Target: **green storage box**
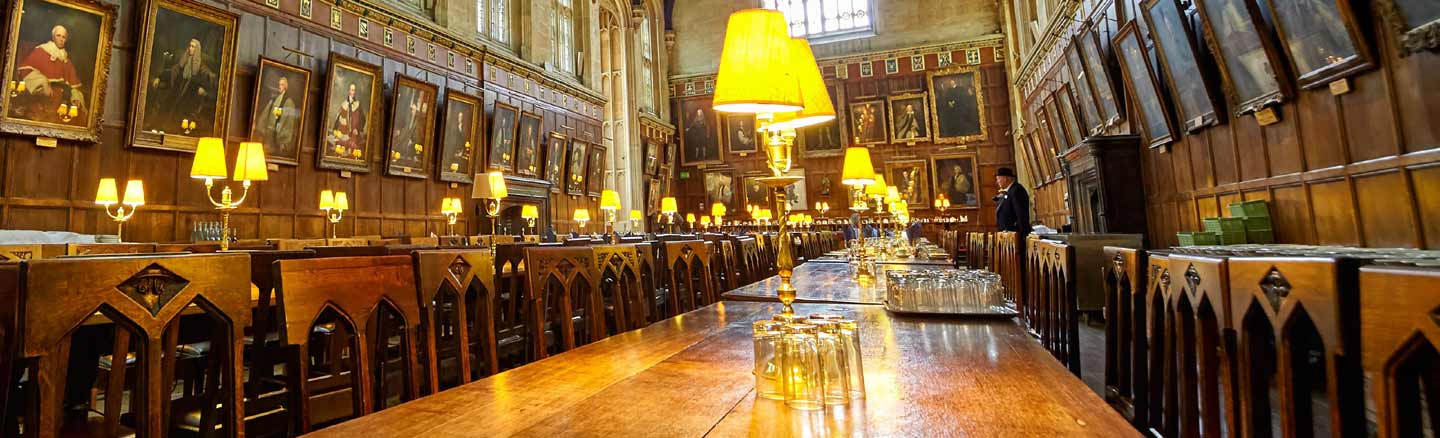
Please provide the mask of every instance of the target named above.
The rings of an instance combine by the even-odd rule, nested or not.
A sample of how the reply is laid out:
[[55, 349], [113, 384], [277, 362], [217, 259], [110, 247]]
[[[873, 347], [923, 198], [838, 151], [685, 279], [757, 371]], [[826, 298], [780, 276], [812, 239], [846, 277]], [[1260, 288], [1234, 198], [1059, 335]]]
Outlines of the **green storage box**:
[[1219, 217], [1217, 218], [1207, 218], [1203, 219], [1204, 231], [1213, 233], [1234, 232], [1244, 233], [1245, 229], [1245, 219], [1237, 217]]
[[1179, 246], [1215, 245], [1219, 243], [1218, 237], [1215, 233], [1205, 232], [1178, 232], [1177, 237], [1179, 241]]
[[1220, 245], [1228, 245], [1247, 244], [1247, 235], [1245, 231], [1225, 231], [1227, 232], [1218, 233], [1219, 241]]
[[1271, 244], [1275, 243], [1274, 234], [1273, 229], [1251, 229], [1246, 231], [1246, 235], [1247, 243], [1258, 244]]
[[1244, 217], [1243, 220], [1245, 230], [1269, 230], [1273, 229], [1271, 218], [1264, 216], [1260, 216], [1256, 217]]
[[1268, 205], [1266, 201], [1260, 200], [1248, 201], [1232, 203], [1227, 206], [1232, 217], [1269, 217]]

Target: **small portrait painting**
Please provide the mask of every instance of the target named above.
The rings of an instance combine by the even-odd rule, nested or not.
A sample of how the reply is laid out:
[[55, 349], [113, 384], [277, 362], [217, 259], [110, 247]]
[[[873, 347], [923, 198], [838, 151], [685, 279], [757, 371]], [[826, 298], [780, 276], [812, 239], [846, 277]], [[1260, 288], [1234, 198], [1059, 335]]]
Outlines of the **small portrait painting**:
[[297, 166], [299, 158], [300, 135], [308, 109], [309, 71], [268, 58], [262, 57], [258, 68], [251, 111], [251, 122], [248, 138], [263, 144], [267, 161]]
[[800, 177], [802, 179], [785, 187], [786, 201], [787, 206], [790, 211], [803, 211], [809, 209], [806, 190], [805, 169], [801, 168], [792, 168], [788, 176]]
[[[944, 194], [950, 201], [952, 206], [960, 208], [979, 208], [980, 202], [978, 192], [979, 182], [977, 178], [978, 171], [976, 160], [976, 154], [972, 153], [962, 154], [944, 155], [932, 157], [931, 164], [934, 171], [934, 180], [933, 184], [937, 194]], [[912, 207], [920, 206], [924, 203], [911, 203]]]
[[1081, 38], [1079, 44], [1086, 72], [1092, 76], [1091, 83], [1095, 88], [1095, 97], [1104, 126], [1109, 126], [1119, 121], [1123, 116], [1122, 109], [1123, 103], [1113, 87], [1101, 48], [1099, 38], [1096, 31], [1092, 30], [1085, 33]]
[[[1136, 99], [1138, 112], [1134, 115], [1138, 118], [1140, 130], [1150, 147], [1156, 147], [1169, 143], [1174, 137], [1165, 103], [1160, 99], [1158, 82], [1151, 74], [1150, 62], [1136, 26], [1132, 23], [1121, 28], [1114, 41], [1115, 51], [1126, 83], [1130, 92], [1126, 94]], [[1057, 117], [1051, 116], [1052, 124], [1056, 123]]]
[[333, 53], [331, 57], [322, 123], [318, 165], [322, 169], [347, 170], [357, 172], [369, 172], [370, 147], [374, 122], [378, 118], [381, 84], [381, 67]]
[[177, 0], [156, 0], [147, 3], [136, 62], [138, 67], [130, 126], [130, 144], [134, 146], [193, 152], [200, 137], [225, 137], [235, 60], [237, 15], [199, 3]]
[[540, 132], [542, 119], [540, 115], [523, 112], [517, 126], [517, 132], [515, 140], [516, 148], [515, 167], [518, 174], [526, 176], [535, 177], [539, 175], [540, 158], [539, 153]]
[[703, 185], [706, 195], [706, 205], [712, 205], [717, 202], [726, 205], [729, 210], [734, 212], [736, 206], [734, 196], [734, 182], [735, 178], [731, 172], [716, 171], [703, 173]]
[[1348, 3], [1335, 0], [1287, 0], [1283, 1], [1268, 2], [1279, 38], [1288, 51], [1293, 69], [1301, 86], [1307, 88], [1314, 88], [1344, 76], [1356, 66], [1369, 64], [1369, 55], [1363, 41], [1357, 43], [1356, 33], [1352, 32], [1352, 24], [1340, 8], [1349, 8]]
[[[1177, 0], [1151, 0], [1142, 4], [1142, 10], [1150, 27], [1150, 34], [1159, 55], [1161, 70], [1168, 80], [1179, 118], [1190, 132], [1219, 122], [1215, 101], [1206, 80], [1195, 72], [1200, 71], [1195, 48], [1192, 44], [1188, 18]], [[1068, 102], [1062, 102], [1062, 109], [1069, 110]]]
[[645, 158], [644, 165], [644, 171], [645, 175], [655, 175], [658, 171], [659, 163], [660, 145], [651, 140], [646, 140], [644, 143]]
[[855, 137], [853, 143], [857, 145], [884, 144], [887, 140], [887, 131], [885, 125], [885, 102], [877, 100], [865, 102], [855, 102], [850, 104], [850, 119], [852, 126], [852, 133]]
[[724, 116], [726, 129], [727, 149], [734, 154], [747, 154], [757, 152], [757, 134], [755, 126], [755, 116], [748, 114], [733, 114]]
[[545, 160], [545, 171], [543, 178], [551, 183], [551, 190], [559, 193], [565, 181], [564, 175], [568, 141], [567, 137], [559, 133], [554, 132], [550, 132], [547, 140]]
[[743, 203], [747, 206], [755, 206], [763, 208], [770, 208], [770, 191], [769, 187], [760, 182], [759, 178], [769, 176], [765, 174], [758, 174], [756, 175], [746, 175], [741, 177], [743, 189]]
[[424, 178], [434, 145], [434, 126], [436, 118], [435, 104], [438, 96], [438, 88], [434, 85], [412, 77], [397, 74], [395, 81], [395, 92], [392, 104], [389, 138], [389, 147], [387, 158], [389, 175]]
[[931, 116], [935, 132], [935, 141], [942, 144], [963, 143], [984, 140], [986, 136], [984, 103], [980, 70], [973, 66], [962, 66], [933, 71], [927, 74], [931, 95]]
[[1201, 4], [1195, 4], [1206, 19], [1202, 21], [1214, 37], [1215, 46], [1211, 46], [1230, 90], [1233, 94], [1236, 114], [1246, 114], [1266, 105], [1277, 103], [1284, 93], [1275, 69], [1273, 47], [1270, 35], [1260, 31], [1245, 0], [1208, 0]]
[[587, 143], [572, 139], [568, 153], [565, 189], [565, 193], [571, 195], [584, 195], [586, 187], [585, 183], [587, 176], [586, 170], [587, 150]]
[[711, 107], [711, 99], [707, 98], [682, 100], [679, 105], [680, 112], [681, 146], [684, 156], [681, 161], [684, 166], [711, 163], [717, 163], [722, 162], [719, 137], [719, 118], [717, 114]]
[[493, 170], [499, 170], [507, 172], [515, 171], [513, 156], [516, 132], [519, 113], [517, 107], [497, 102], [494, 107], [491, 129], [491, 136], [488, 167]]
[[115, 7], [93, 0], [16, 0], [10, 9], [9, 34], [3, 76], [8, 92], [0, 92], [0, 132], [94, 142], [99, 140], [100, 120], [108, 79], [108, 70], [116, 13]]
[[[836, 119], [812, 126], [801, 128], [797, 131], [797, 143], [802, 156], [807, 158], [814, 157], [837, 156], [843, 154], [845, 134], [847, 126], [845, 119], [845, 111], [836, 111]], [[827, 90], [830, 95], [831, 101], [837, 110], [843, 108], [843, 87], [835, 85], [827, 85]]]
[[482, 138], [479, 134], [482, 130], [481, 103], [479, 97], [447, 89], [446, 94], [443, 125], [440, 130], [441, 136], [441, 145], [438, 163], [439, 167], [439, 179], [444, 182], [473, 183], [475, 153], [484, 146], [479, 143]]
[[588, 196], [599, 197], [603, 189], [604, 182], [605, 156], [606, 149], [598, 145], [592, 145], [589, 150], [589, 158], [587, 166], [587, 178], [586, 183]]
[[659, 178], [653, 178], [648, 180], [646, 209], [647, 215], [657, 214], [660, 209], [660, 200], [662, 196]]
[[931, 183], [925, 160], [902, 160], [900, 161], [887, 161], [884, 166], [884, 174], [887, 183], [893, 185], [909, 204], [911, 209], [921, 209], [928, 208], [931, 204]]
[[912, 143], [918, 141], [928, 141], [930, 137], [929, 123], [926, 114], [927, 108], [925, 94], [904, 94], [889, 96], [888, 101], [891, 132], [891, 141], [897, 143]]

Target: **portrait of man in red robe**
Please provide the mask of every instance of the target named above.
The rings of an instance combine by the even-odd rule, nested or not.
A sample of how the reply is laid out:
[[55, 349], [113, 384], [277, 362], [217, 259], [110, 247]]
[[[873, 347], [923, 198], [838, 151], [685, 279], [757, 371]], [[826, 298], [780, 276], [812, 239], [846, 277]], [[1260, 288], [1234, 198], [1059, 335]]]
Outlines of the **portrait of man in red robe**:
[[[14, 78], [24, 84], [24, 91], [16, 96], [9, 110], [9, 116], [40, 122], [80, 126], [86, 125], [88, 118], [82, 116], [87, 112], [84, 83], [71, 59], [67, 46], [70, 32], [64, 25], [56, 25], [51, 29], [49, 41], [34, 46], [16, 64]], [[59, 111], [62, 104], [68, 107], [63, 113]], [[71, 106], [76, 107], [74, 111], [68, 110]]]

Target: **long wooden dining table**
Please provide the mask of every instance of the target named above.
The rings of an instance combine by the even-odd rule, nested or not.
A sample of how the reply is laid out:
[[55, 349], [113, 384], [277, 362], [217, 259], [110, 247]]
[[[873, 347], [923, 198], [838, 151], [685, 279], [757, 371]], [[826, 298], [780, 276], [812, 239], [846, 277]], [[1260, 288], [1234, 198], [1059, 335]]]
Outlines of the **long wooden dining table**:
[[[1138, 432], [1056, 360], [1014, 319], [964, 319], [894, 315], [874, 304], [796, 303], [797, 314], [834, 313], [856, 320], [860, 325], [866, 387], [866, 399], [816, 412], [792, 410], [779, 401], [757, 398], [754, 388], [752, 322], [770, 318], [781, 311], [779, 302], [723, 301], [632, 331], [626, 332], [536, 362], [317, 431], [315, 437], [352, 437], [585, 436], [1009, 436], [1139, 436]], [[812, 268], [796, 271], [797, 279], [832, 271]], [[800, 295], [815, 295], [808, 285]]]

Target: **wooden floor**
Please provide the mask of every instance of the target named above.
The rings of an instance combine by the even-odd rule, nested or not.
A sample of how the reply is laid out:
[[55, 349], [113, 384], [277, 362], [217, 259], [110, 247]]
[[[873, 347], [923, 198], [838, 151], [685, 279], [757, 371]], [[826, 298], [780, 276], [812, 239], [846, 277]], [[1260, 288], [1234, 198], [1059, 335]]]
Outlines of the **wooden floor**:
[[1137, 432], [1090, 390], [1056, 361], [1016, 321], [894, 317], [876, 305], [799, 304], [796, 313], [841, 313], [861, 322], [868, 399], [821, 415], [791, 410], [778, 401], [755, 400], [751, 323], [779, 312], [778, 303], [722, 302], [553, 357], [316, 432], [310, 436], [324, 437], [595, 436], [810, 436], [1138, 436]]

